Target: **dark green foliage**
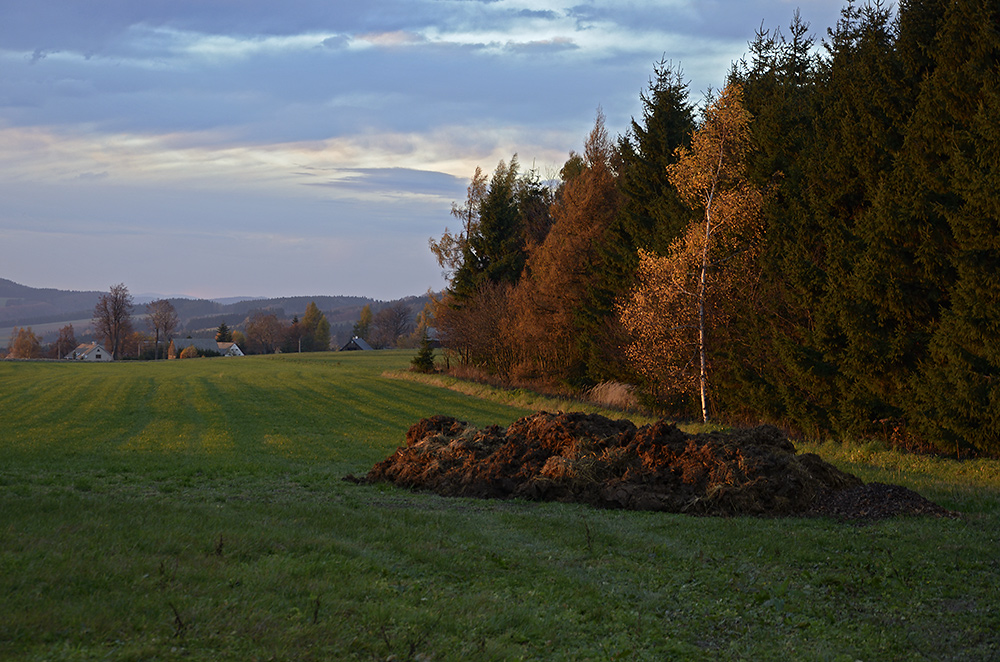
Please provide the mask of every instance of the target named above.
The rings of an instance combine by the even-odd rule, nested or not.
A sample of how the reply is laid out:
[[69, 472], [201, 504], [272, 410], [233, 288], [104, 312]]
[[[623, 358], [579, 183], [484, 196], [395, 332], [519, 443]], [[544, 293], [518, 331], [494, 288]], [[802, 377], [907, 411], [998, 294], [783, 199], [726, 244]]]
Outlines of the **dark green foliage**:
[[218, 342], [232, 342], [233, 340], [232, 332], [224, 321], [219, 325], [214, 339]]
[[900, 405], [918, 431], [960, 452], [966, 446], [997, 452], [1000, 433], [1000, 393], [994, 383], [1000, 367], [1000, 205], [997, 200], [997, 184], [1000, 180], [1000, 131], [996, 125], [1000, 112], [1000, 8], [966, 0], [949, 4], [930, 53], [934, 70], [921, 82], [920, 94], [903, 149], [893, 173], [880, 228], [884, 244], [905, 245], [912, 267], [885, 289], [888, 301], [886, 315], [913, 340], [909, 349], [918, 359], [900, 386], [917, 397]]
[[424, 373], [431, 373], [435, 371], [434, 356], [434, 349], [432, 345], [426, 327], [422, 333], [418, 352], [411, 362], [412, 369], [417, 372]]
[[455, 272], [451, 288], [458, 300], [467, 300], [481, 287], [490, 284], [516, 284], [524, 267], [526, 256], [525, 252], [524, 219], [518, 207], [518, 162], [515, 154], [508, 165], [501, 161], [490, 180], [488, 191], [480, 206], [478, 226], [470, 234], [464, 248], [462, 263]]
[[[615, 303], [634, 285], [639, 248], [664, 254], [690, 220], [690, 212], [682, 203], [667, 177], [667, 166], [676, 161], [675, 150], [689, 141], [694, 125], [693, 110], [688, 98], [688, 87], [680, 71], [664, 60], [655, 65], [648, 90], [640, 94], [643, 112], [641, 121], [633, 119], [628, 133], [618, 140], [617, 183], [621, 200], [619, 211], [597, 248], [598, 261], [591, 265], [592, 277], [585, 301], [578, 315], [583, 332], [579, 342], [587, 367], [587, 375], [592, 382], [607, 379], [636, 379], [627, 371], [619, 350], [625, 343], [616, 319]], [[563, 169], [564, 178], [575, 173], [573, 155]]]
[[885, 5], [847, 6], [826, 44], [828, 54], [818, 62], [807, 59], [808, 45], [801, 22], [793, 21], [790, 40], [763, 32], [751, 46], [752, 61], [733, 70], [745, 89], [748, 107], [755, 116], [755, 179], [777, 184], [767, 207], [767, 248], [762, 262], [761, 313], [740, 318], [738, 337], [729, 339], [730, 350], [745, 359], [719, 388], [723, 412], [783, 420], [805, 431], [875, 434], [890, 428], [952, 450], [970, 447], [997, 453], [1000, 418], [993, 382], [999, 369], [1000, 247], [996, 196], [998, 137], [998, 12], [973, 1], [903, 3], [895, 20]]

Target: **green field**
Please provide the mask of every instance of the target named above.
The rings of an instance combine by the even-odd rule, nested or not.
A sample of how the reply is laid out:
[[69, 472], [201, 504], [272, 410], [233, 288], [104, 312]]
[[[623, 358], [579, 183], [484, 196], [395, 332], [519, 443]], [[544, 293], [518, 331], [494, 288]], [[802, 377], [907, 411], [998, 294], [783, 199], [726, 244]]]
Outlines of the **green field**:
[[449, 499], [382, 486], [359, 486], [340, 480], [346, 473], [362, 474], [401, 444], [407, 427], [425, 415], [449, 414], [479, 425], [508, 423], [528, 412], [493, 390], [471, 395], [426, 382], [386, 377], [384, 372], [405, 370], [411, 355], [405, 352], [355, 353], [98, 365], [0, 361], [0, 660], [716, 660], [987, 660], [1000, 658], [1000, 462], [933, 459], [830, 442], [808, 447], [863, 478], [903, 484], [964, 515], [961, 519], [902, 519], [864, 526], [821, 520], [718, 519], [589, 509], [577, 505]]

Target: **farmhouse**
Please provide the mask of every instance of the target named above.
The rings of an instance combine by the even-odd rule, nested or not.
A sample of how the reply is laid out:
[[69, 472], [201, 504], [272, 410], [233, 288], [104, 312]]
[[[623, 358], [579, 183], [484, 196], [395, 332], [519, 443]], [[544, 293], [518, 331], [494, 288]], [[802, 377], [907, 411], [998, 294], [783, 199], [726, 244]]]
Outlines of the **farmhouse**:
[[236, 343], [230, 342], [220, 342], [210, 339], [203, 339], [189, 338], [179, 339], [175, 338], [170, 341], [167, 354], [169, 359], [174, 359], [178, 358], [183, 350], [191, 345], [201, 353], [212, 352], [225, 357], [238, 356], [245, 356], [244, 352], [240, 349]]
[[104, 362], [105, 361], [112, 361], [113, 357], [112, 353], [107, 351], [101, 344], [95, 342], [87, 344], [81, 344], [71, 352], [67, 354], [65, 358], [69, 360], [96, 361]]
[[373, 351], [373, 348], [362, 338], [355, 336], [339, 350], [342, 351]]

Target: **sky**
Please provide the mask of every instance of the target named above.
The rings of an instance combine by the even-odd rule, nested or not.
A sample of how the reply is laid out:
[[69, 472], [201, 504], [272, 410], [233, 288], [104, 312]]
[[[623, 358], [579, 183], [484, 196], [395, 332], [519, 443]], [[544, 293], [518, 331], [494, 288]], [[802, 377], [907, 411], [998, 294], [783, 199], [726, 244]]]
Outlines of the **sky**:
[[655, 64], [663, 58], [682, 70], [696, 104], [709, 87], [718, 89], [759, 28], [786, 28], [797, 9], [819, 39], [836, 23], [843, 1], [827, 0], [242, 0], [0, 0], [0, 276], [33, 287], [104, 291], [121, 282], [134, 294], [193, 297], [359, 295], [386, 300], [438, 290], [446, 284], [426, 244], [452, 225], [451, 204], [462, 201], [476, 166], [488, 172], [516, 153], [522, 166], [552, 178], [572, 150], [580, 151], [600, 107], [611, 135], [624, 133], [632, 117], [641, 117], [640, 95], [647, 87]]

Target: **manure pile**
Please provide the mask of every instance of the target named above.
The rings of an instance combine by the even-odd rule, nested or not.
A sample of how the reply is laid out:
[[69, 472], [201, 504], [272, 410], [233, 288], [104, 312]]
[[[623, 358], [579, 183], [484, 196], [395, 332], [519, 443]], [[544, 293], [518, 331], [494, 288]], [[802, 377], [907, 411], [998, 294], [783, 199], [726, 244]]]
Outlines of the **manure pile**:
[[906, 514], [948, 516], [953, 514], [905, 488], [874, 483], [866, 485], [858, 477], [842, 472], [814, 454], [797, 454], [792, 442], [775, 427], [765, 426], [723, 433], [687, 434], [665, 421], [637, 428], [633, 423], [592, 414], [539, 412], [515, 422], [505, 429], [495, 425], [481, 430], [450, 417], [436, 416], [422, 420], [408, 429], [405, 446], [372, 468], [365, 478], [344, 477], [357, 482], [389, 482], [408, 488], [432, 491], [447, 496], [580, 502], [598, 507], [722, 516], [828, 516], [843, 519], [877, 519]]

